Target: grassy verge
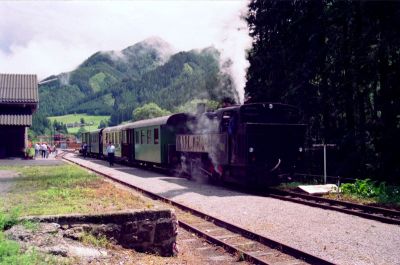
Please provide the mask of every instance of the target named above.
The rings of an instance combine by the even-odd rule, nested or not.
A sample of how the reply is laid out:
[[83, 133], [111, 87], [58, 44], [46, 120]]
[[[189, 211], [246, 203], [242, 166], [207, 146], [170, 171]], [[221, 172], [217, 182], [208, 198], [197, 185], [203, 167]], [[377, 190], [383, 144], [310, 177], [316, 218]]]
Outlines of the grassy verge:
[[119, 210], [151, 207], [151, 205], [143, 199], [128, 192], [118, 189], [113, 185], [105, 181], [99, 177], [75, 166], [69, 165], [53, 166], [46, 167], [42, 166], [24, 167], [8, 167], [8, 169], [14, 170], [20, 172], [22, 176], [15, 179], [15, 183], [11, 191], [6, 197], [2, 198], [3, 203], [0, 203], [0, 212], [8, 212], [15, 208], [19, 209], [21, 215], [38, 215], [57, 214], [80, 213], [98, 213]]
[[[6, 169], [21, 172], [20, 176], [13, 179], [13, 187], [6, 193], [0, 194], [0, 265], [11, 264], [19, 265], [32, 264], [57, 264], [61, 261], [52, 256], [40, 253], [32, 249], [22, 249], [18, 243], [5, 238], [3, 231], [18, 223], [18, 217], [22, 216], [31, 215], [63, 214], [74, 213], [101, 213], [109, 211], [144, 208], [150, 208], [153, 204], [127, 191], [119, 189], [110, 183], [95, 175], [72, 165], [56, 166], [8, 167], [0, 167], [0, 169]], [[104, 238], [96, 238], [88, 234], [83, 240], [85, 244], [101, 247], [107, 247], [108, 241]], [[27, 229], [34, 230], [38, 228], [38, 223], [25, 221], [21, 224]]]

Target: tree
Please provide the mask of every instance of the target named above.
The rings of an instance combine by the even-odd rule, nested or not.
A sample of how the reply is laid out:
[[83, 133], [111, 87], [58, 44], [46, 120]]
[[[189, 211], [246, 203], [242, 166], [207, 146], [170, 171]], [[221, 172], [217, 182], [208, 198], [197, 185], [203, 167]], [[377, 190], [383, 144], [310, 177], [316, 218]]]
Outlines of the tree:
[[190, 101], [189, 101], [182, 105], [174, 109], [176, 110], [173, 111], [178, 112], [188, 112], [195, 113], [197, 110], [197, 106], [199, 103], [203, 103], [206, 104], [207, 109], [210, 109], [215, 110], [219, 107], [219, 103], [217, 101], [204, 99], [194, 99]]
[[87, 132], [87, 131], [83, 125], [82, 128], [81, 126], [77, 133], [77, 135], [81, 135], [83, 133]]
[[83, 117], [82, 118], [81, 116], [80, 121], [81, 126], [84, 126], [85, 125], [85, 121]]
[[55, 131], [55, 132], [60, 133], [62, 133], [67, 134], [68, 132], [67, 128], [65, 124], [61, 122], [59, 122], [56, 120], [54, 120], [52, 127]]
[[146, 119], [169, 115], [172, 113], [168, 111], [160, 108], [157, 104], [153, 103], [149, 103], [147, 104], [146, 104], [141, 107], [135, 109], [132, 114], [133, 118], [134, 121]]
[[39, 110], [40, 111], [35, 112], [32, 117], [32, 125], [30, 128], [30, 129], [36, 137], [38, 135], [43, 135], [51, 131], [51, 123], [49, 119]]
[[99, 125], [98, 128], [99, 129], [100, 129], [104, 128], [108, 126], [108, 122], [103, 120], [101, 120]]
[[339, 149], [333, 174], [354, 177], [365, 177], [372, 176], [378, 179], [399, 182], [400, 167], [396, 160], [400, 155], [400, 118], [400, 90], [398, 86], [400, 82], [400, 36], [397, 32], [397, 27], [400, 23], [400, 2], [341, 1], [337, 0], [313, 1], [283, 1], [275, 0], [265, 1], [253, 0], [250, 4], [247, 19], [253, 41], [253, 47], [249, 54], [250, 65], [247, 76], [246, 93], [250, 96], [252, 101], [278, 101], [298, 106], [304, 112], [304, 122], [309, 123], [308, 143], [336, 143]]

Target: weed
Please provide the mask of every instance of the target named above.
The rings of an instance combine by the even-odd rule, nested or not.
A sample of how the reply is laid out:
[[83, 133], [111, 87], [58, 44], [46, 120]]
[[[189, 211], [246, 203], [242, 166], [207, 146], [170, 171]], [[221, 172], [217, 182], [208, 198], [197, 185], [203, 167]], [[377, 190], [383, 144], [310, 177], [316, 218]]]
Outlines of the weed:
[[106, 248], [110, 246], [111, 244], [108, 239], [104, 235], [94, 236], [93, 234], [85, 232], [81, 239], [80, 239], [84, 244], [93, 246], [98, 247]]
[[34, 231], [38, 230], [39, 226], [39, 223], [34, 221], [26, 220], [21, 223], [24, 227], [25, 228], [29, 230]]
[[236, 255], [236, 259], [238, 262], [245, 261], [245, 257], [243, 253], [244, 252], [236, 252], [235, 257]]
[[298, 186], [303, 185], [309, 185], [309, 183], [299, 182], [289, 182], [285, 183], [281, 183], [277, 188], [279, 189], [286, 190], [293, 190], [297, 188]]
[[18, 223], [18, 218], [20, 214], [20, 208], [14, 208], [7, 212], [0, 212], [0, 231], [6, 230], [7, 229]]

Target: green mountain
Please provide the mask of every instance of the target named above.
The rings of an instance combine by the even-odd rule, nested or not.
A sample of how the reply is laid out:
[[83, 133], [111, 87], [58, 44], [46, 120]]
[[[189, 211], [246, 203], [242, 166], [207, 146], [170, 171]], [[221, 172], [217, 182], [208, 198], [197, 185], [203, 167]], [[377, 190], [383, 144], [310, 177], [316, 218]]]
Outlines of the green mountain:
[[64, 73], [46, 78], [44, 84], [39, 87], [40, 99], [40, 112], [48, 116], [63, 115], [73, 113], [85, 113], [95, 115], [111, 115], [111, 124], [115, 124], [132, 119], [132, 110], [147, 103], [153, 102], [165, 109], [172, 111], [177, 107], [195, 98], [219, 100], [226, 97], [235, 98], [230, 77], [220, 71], [219, 66], [219, 52], [213, 48], [208, 48], [198, 51], [194, 50], [186, 52], [174, 53], [172, 47], [164, 41], [158, 38], [151, 38], [119, 51], [97, 52], [84, 61], [78, 68], [68, 73]]

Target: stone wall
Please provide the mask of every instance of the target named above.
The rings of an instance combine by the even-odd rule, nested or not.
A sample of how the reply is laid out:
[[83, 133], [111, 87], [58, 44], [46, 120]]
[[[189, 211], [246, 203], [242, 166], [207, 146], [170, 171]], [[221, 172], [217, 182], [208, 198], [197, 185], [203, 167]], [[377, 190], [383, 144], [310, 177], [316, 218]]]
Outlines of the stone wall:
[[75, 215], [53, 216], [30, 217], [24, 218], [32, 221], [48, 223], [56, 223], [60, 225], [60, 229], [64, 230], [63, 236], [78, 240], [87, 232], [96, 236], [106, 236], [109, 240], [121, 245], [126, 248], [131, 248], [143, 252], [155, 253], [164, 256], [170, 256], [174, 254], [177, 232], [177, 223], [175, 213], [171, 210], [159, 210], [155, 211], [141, 211], [123, 212], [93, 215]]

